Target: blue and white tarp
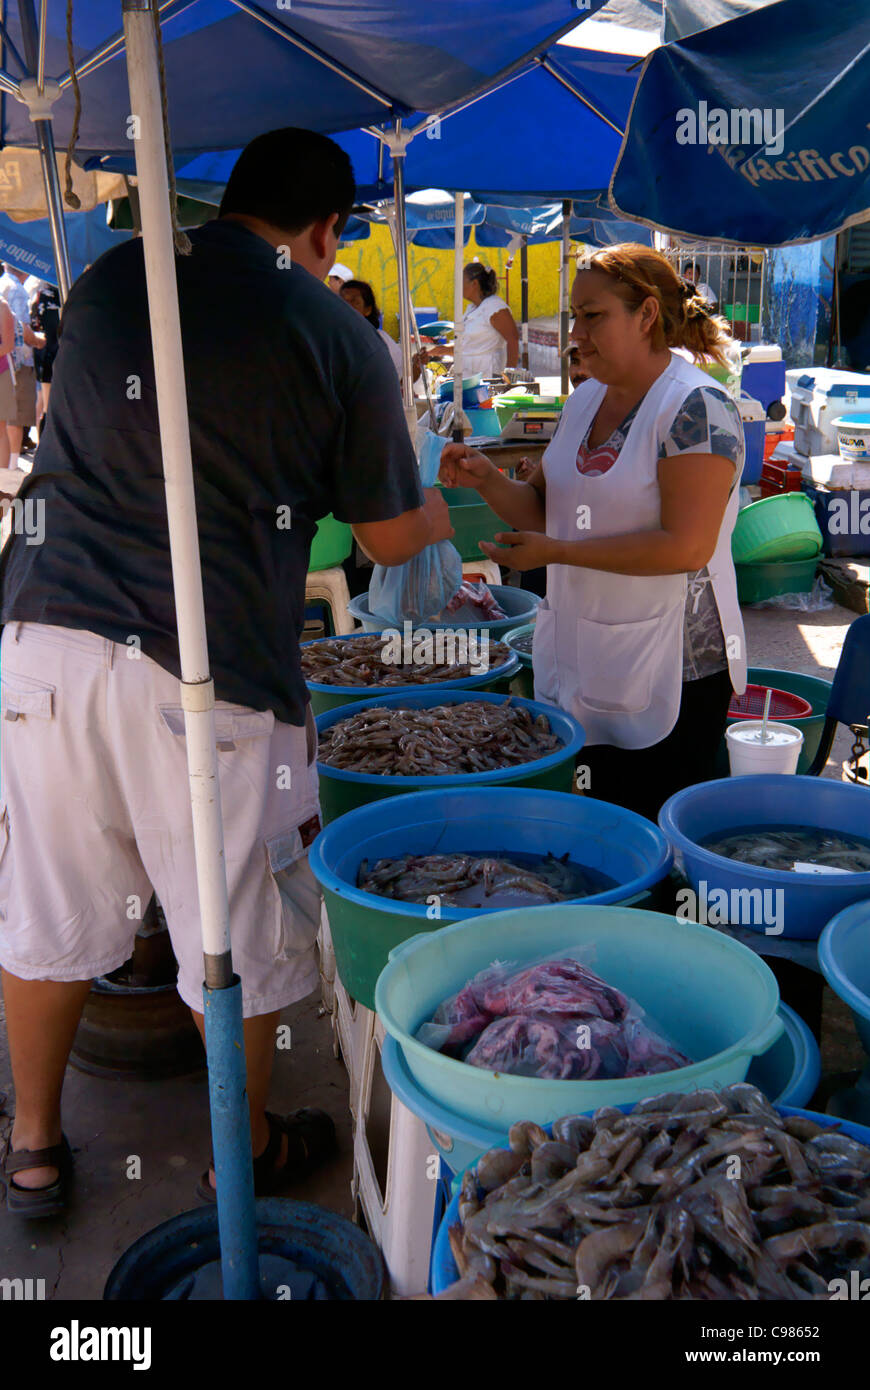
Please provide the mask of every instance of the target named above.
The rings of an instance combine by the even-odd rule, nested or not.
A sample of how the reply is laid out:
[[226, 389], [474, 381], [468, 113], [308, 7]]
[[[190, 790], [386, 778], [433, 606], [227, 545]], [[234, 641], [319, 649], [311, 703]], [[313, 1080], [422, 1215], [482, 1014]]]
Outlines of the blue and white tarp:
[[[9, 262], [18, 268], [53, 285], [58, 284], [48, 220], [42, 219], [19, 223], [0, 213], [0, 260]], [[106, 206], [99, 206], [91, 211], [82, 213], [66, 213], [65, 220], [72, 278], [76, 278], [102, 254], [130, 236], [130, 231], [114, 231], [106, 225]]]

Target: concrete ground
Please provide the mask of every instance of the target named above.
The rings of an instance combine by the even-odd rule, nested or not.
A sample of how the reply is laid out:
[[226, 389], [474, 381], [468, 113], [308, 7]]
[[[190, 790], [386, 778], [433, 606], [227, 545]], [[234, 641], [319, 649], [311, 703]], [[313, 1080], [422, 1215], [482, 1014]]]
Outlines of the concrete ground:
[[[107, 1275], [118, 1257], [134, 1240], [164, 1220], [198, 1204], [193, 1188], [210, 1152], [205, 1074], [161, 1082], [103, 1080], [69, 1069], [65, 1092], [65, 1127], [76, 1155], [76, 1203], [66, 1219], [48, 1223], [20, 1223], [0, 1204], [0, 1278], [45, 1278], [48, 1296], [57, 1300], [100, 1299]], [[335, 1116], [342, 1151], [332, 1165], [291, 1195], [351, 1215], [351, 1132], [346, 1071], [333, 1054], [330, 1019], [321, 1013], [316, 995], [285, 1012], [292, 1031], [292, 1049], [278, 1052], [272, 1108], [282, 1113], [301, 1105], [321, 1106]], [[809, 615], [778, 610], [745, 610], [750, 664], [787, 668], [832, 678], [845, 632], [854, 615], [837, 607]], [[848, 1014], [826, 990], [824, 1022], [826, 1070], [844, 1074], [862, 1065], [862, 1054]], [[14, 1106], [5, 1029], [0, 1026], [0, 1091], [7, 1092], [6, 1110], [0, 1116], [0, 1138], [5, 1142]], [[826, 775], [840, 777], [839, 762], [848, 754], [849, 738], [838, 737]], [[141, 1158], [141, 1178], [127, 1178], [130, 1156]]]

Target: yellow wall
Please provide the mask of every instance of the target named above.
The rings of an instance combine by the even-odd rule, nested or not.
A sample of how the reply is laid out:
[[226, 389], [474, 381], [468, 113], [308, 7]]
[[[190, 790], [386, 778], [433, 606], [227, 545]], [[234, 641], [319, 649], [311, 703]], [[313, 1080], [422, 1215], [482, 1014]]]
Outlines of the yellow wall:
[[[372, 226], [372, 236], [365, 241], [349, 243], [340, 248], [338, 259], [354, 272], [355, 277], [371, 283], [378, 304], [384, 316], [383, 327], [394, 336], [398, 337], [398, 295], [396, 262], [389, 230], [386, 226]], [[453, 320], [454, 253], [452, 249], [442, 250], [417, 247], [412, 244], [409, 248], [412, 303], [420, 307], [436, 305], [439, 318]], [[529, 246], [529, 316], [533, 318], [558, 313], [558, 293], [560, 242]], [[509, 254], [503, 249], [477, 247], [473, 227], [469, 243], [465, 250], [466, 263], [478, 255], [482, 263], [496, 269], [500, 277], [498, 292], [508, 300], [515, 317], [519, 322], [521, 288], [519, 250], [514, 256], [509, 279], [509, 295], [505, 296], [504, 268]]]

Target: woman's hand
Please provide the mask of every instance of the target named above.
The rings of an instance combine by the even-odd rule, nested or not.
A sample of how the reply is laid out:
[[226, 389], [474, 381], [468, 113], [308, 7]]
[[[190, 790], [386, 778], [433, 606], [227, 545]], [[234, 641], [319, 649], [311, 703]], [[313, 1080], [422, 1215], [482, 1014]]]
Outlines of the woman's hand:
[[496, 533], [495, 542], [479, 542], [480, 548], [490, 559], [509, 568], [522, 572], [542, 567], [557, 562], [557, 542], [542, 533], [527, 531]]
[[446, 486], [478, 489], [493, 474], [498, 471], [486, 456], [462, 443], [447, 443], [442, 451], [439, 472], [439, 478]]

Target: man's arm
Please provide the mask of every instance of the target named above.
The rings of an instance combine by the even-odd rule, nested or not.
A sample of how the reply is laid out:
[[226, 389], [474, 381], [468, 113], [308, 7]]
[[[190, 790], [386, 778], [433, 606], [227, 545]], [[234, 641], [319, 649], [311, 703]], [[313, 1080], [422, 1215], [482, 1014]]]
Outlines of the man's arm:
[[366, 555], [375, 563], [385, 566], [399, 565], [412, 558], [428, 545], [453, 537], [455, 533], [450, 523], [448, 507], [442, 491], [436, 488], [424, 489], [425, 505], [388, 520], [353, 524], [352, 529], [355, 538]]

